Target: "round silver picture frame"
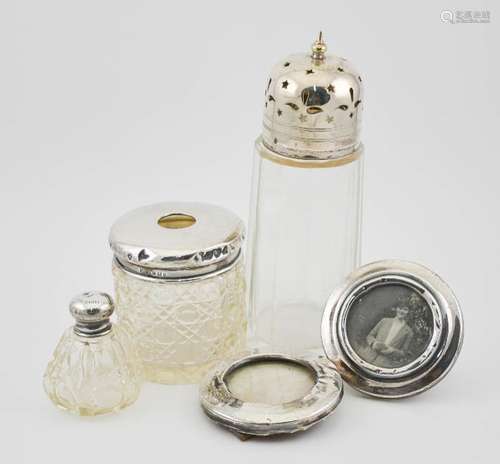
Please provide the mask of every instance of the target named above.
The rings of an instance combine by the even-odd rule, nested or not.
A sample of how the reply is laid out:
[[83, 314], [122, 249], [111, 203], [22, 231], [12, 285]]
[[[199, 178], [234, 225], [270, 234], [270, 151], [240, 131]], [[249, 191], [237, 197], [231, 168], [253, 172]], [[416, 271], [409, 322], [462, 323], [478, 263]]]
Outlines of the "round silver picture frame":
[[[343, 395], [343, 383], [341, 377], [329, 360], [324, 357], [311, 359], [294, 357], [275, 353], [271, 354], [257, 354], [249, 355], [235, 361], [225, 361], [220, 364], [209, 374], [201, 385], [200, 392], [201, 405], [207, 416], [218, 424], [243, 437], [259, 436], [263, 437], [280, 434], [290, 434], [305, 430], [314, 425], [331, 414], [340, 402]], [[228, 377], [238, 369], [251, 364], [271, 361], [282, 361], [298, 365], [310, 371], [313, 379], [313, 387], [302, 397], [292, 401], [272, 405], [256, 401], [244, 401], [238, 398], [231, 392], [227, 381]], [[286, 389], [286, 384], [281, 387]]]
[[437, 274], [421, 265], [407, 261], [387, 260], [368, 264], [357, 269], [348, 277], [345, 283], [334, 291], [326, 304], [322, 322], [322, 340], [326, 355], [334, 364], [344, 380], [357, 390], [368, 395], [383, 398], [401, 398], [411, 396], [427, 390], [442, 380], [452, 367], [458, 357], [463, 341], [463, 320], [459, 304], [451, 289]]

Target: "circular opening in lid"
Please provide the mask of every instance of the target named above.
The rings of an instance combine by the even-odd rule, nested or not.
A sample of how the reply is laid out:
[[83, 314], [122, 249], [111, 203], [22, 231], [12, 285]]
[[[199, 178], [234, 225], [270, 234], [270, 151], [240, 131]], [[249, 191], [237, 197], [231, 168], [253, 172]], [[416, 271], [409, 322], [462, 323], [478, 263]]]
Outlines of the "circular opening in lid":
[[193, 226], [196, 222], [196, 218], [190, 215], [182, 213], [173, 213], [160, 217], [157, 222], [159, 226], [169, 229], [180, 229], [187, 228]]
[[315, 384], [315, 373], [310, 369], [300, 363], [287, 360], [253, 360], [236, 367], [226, 375], [225, 382], [228, 389], [237, 399], [245, 402], [277, 405], [301, 399], [309, 393]]

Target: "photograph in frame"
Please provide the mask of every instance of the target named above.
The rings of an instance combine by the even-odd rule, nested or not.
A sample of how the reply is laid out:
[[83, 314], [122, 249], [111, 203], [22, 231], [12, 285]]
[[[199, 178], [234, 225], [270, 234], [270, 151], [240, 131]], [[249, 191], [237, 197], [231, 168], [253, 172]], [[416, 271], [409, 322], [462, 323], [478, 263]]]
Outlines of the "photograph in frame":
[[432, 311], [425, 299], [419, 294], [417, 290], [406, 285], [392, 283], [370, 287], [352, 303], [347, 315], [346, 324], [346, 332], [349, 343], [356, 354], [364, 361], [378, 368], [395, 369], [408, 365], [420, 357], [431, 342], [433, 333], [434, 319]]

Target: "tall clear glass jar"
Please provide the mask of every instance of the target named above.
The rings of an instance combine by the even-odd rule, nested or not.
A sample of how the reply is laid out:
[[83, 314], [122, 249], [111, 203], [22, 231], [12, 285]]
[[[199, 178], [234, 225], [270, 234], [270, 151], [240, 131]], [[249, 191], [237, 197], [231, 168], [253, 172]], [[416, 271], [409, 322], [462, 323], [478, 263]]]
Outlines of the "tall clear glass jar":
[[275, 66], [267, 83], [263, 135], [256, 141], [249, 233], [248, 267], [251, 341], [256, 349], [289, 353], [321, 352], [320, 324], [324, 305], [331, 291], [359, 264], [362, 194], [363, 149], [359, 139], [362, 99], [361, 77], [345, 59], [326, 54], [326, 46], [321, 38], [313, 44], [312, 54], [292, 55]]
[[244, 232], [243, 223], [236, 215], [220, 207], [198, 203], [159, 203], [129, 212], [116, 221], [110, 233], [110, 243], [114, 253], [113, 270], [118, 320], [135, 337], [147, 380], [163, 383], [196, 383], [219, 360], [238, 353], [245, 348], [247, 324], [245, 301], [245, 279], [241, 248]]

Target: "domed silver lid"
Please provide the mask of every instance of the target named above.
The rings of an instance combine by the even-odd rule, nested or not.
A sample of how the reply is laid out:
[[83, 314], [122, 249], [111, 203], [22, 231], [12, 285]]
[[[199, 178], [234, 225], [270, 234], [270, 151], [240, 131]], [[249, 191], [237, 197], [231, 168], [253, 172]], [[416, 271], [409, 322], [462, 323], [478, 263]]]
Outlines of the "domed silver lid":
[[144, 276], [161, 279], [184, 279], [209, 274], [225, 269], [238, 259], [244, 237], [244, 225], [240, 218], [231, 212], [221, 207], [202, 203], [176, 202], [165, 202], [142, 207], [125, 214], [114, 223], [111, 229], [109, 241], [117, 262], [128, 271]]
[[292, 55], [273, 67], [265, 92], [265, 105], [262, 140], [267, 148], [283, 156], [302, 159], [330, 159], [343, 157], [355, 151], [360, 143], [359, 138], [363, 97], [362, 78], [352, 65], [344, 58], [326, 54], [327, 47], [320, 32], [319, 39], [314, 43], [310, 53]]
[[109, 332], [112, 326], [110, 318], [114, 310], [114, 304], [111, 296], [102, 292], [90, 291], [75, 296], [71, 301], [69, 306], [70, 312], [76, 322], [74, 329], [75, 333], [81, 336], [88, 337], [102, 336]]

